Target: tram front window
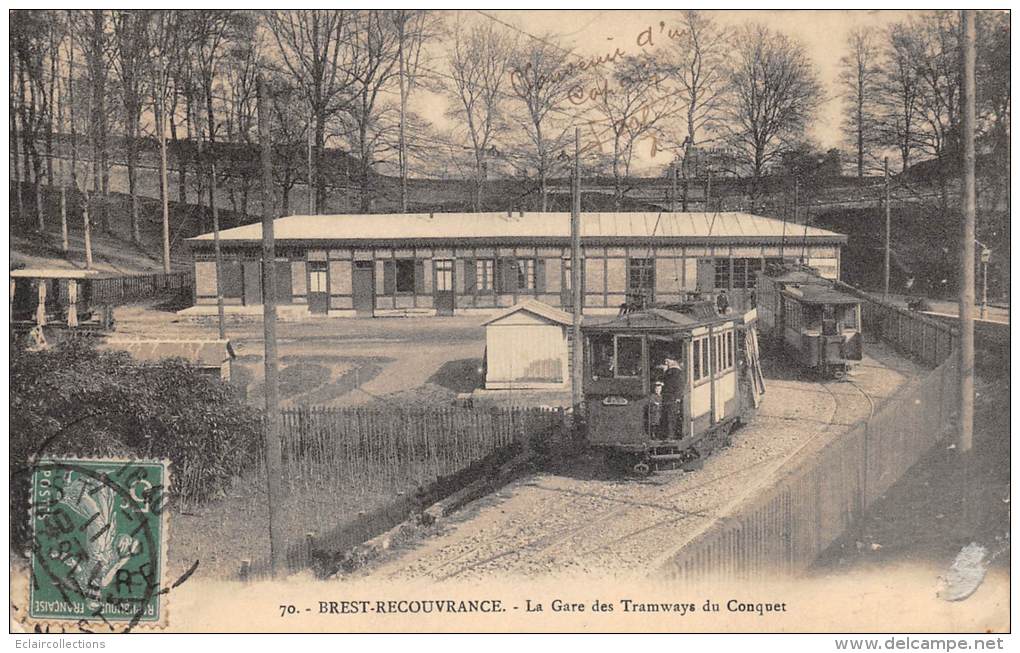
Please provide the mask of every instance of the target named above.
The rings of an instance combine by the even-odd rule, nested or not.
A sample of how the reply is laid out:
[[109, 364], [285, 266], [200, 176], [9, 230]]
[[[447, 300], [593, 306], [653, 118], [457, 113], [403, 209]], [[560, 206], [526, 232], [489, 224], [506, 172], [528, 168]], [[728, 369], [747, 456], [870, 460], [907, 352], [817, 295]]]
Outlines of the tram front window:
[[631, 337], [617, 337], [617, 366], [616, 377], [641, 377], [642, 344], [641, 338]]
[[614, 339], [612, 335], [606, 336], [594, 336], [590, 339], [592, 355], [592, 375], [594, 379], [605, 378], [612, 378], [613, 374], [614, 344]]

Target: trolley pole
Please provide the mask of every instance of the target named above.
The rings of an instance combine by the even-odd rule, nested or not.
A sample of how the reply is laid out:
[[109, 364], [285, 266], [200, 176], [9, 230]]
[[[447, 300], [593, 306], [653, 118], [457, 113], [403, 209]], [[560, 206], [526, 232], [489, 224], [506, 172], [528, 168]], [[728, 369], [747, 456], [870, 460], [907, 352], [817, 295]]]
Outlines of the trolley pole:
[[267, 478], [270, 544], [270, 563], [273, 576], [278, 576], [282, 572], [285, 558], [285, 543], [283, 533], [276, 519], [282, 496], [281, 474], [282, 464], [281, 440], [279, 436], [278, 357], [276, 333], [275, 248], [273, 217], [274, 205], [271, 144], [269, 127], [267, 85], [260, 74], [257, 81], [258, 123], [263, 178], [262, 183], [262, 272], [264, 311], [265, 365], [265, 459]]
[[884, 157], [884, 199], [885, 221], [885, 240], [884, 263], [884, 286], [883, 299], [887, 300], [890, 287], [890, 267], [891, 245], [891, 217], [888, 157]]
[[575, 151], [572, 206], [571, 217], [571, 266], [572, 318], [572, 404], [576, 415], [582, 402], [583, 364], [584, 359], [581, 326], [583, 310], [581, 244], [580, 205], [581, 194], [580, 171], [580, 128], [575, 128]]

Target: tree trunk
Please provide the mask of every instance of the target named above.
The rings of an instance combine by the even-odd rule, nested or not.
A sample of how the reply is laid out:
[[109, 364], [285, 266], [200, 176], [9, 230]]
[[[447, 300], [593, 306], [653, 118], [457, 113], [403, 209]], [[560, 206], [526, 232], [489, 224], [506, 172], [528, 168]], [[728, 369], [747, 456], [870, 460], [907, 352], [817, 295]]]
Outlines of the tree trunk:
[[[13, 162], [14, 182], [17, 206], [17, 215], [19, 220], [23, 219], [24, 213], [21, 179], [21, 167], [20, 163], [21, 151], [21, 139], [18, 125], [17, 108], [15, 101], [15, 95], [12, 91], [9, 97], [9, 119], [11, 124], [12, 144], [14, 149], [13, 156]], [[10, 83], [14, 83], [15, 75], [15, 66], [13, 55], [9, 60]], [[19, 95], [19, 101], [24, 102], [24, 95], [22, 91]]]
[[[317, 212], [322, 213], [327, 205], [325, 178], [323, 171], [324, 144], [325, 138], [325, 116], [323, 111], [317, 110], [315, 117], [315, 139], [313, 157], [313, 163], [314, 167], [313, 172], [315, 180], [315, 204]], [[349, 188], [349, 174], [348, 176], [347, 183]]]
[[360, 164], [360, 180], [362, 188], [360, 206], [362, 213], [369, 213], [371, 206], [372, 194], [369, 187], [370, 181], [370, 156], [367, 146], [367, 115], [360, 121], [359, 130], [359, 147], [361, 159]]
[[132, 123], [133, 119], [129, 117], [127, 140], [127, 159], [129, 190], [131, 205], [131, 233], [132, 241], [137, 245], [141, 245], [140, 226], [140, 214], [139, 199], [137, 191], [137, 120]]
[[864, 171], [864, 139], [863, 134], [864, 130], [863, 121], [863, 87], [859, 86], [858, 91], [857, 114], [857, 178], [862, 180]]

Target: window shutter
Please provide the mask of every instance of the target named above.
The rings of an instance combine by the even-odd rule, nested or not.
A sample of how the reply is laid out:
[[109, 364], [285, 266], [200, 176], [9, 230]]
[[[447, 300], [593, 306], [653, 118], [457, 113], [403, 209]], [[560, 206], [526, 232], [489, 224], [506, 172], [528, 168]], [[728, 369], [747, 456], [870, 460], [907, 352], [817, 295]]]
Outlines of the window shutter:
[[546, 285], [546, 263], [545, 259], [539, 258], [535, 260], [535, 289], [537, 293], [541, 293], [545, 291]]
[[385, 260], [383, 268], [383, 295], [395, 295], [395, 262], [392, 260]]
[[425, 279], [424, 260], [415, 260], [415, 294], [425, 294]]
[[476, 270], [476, 264], [475, 259], [464, 259], [464, 293], [474, 295], [477, 291]]

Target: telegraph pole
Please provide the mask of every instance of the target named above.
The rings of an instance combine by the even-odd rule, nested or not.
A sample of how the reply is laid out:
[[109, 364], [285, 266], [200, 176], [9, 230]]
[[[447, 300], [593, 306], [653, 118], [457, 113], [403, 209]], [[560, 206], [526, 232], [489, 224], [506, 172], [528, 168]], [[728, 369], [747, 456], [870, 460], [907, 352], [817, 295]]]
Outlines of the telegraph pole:
[[260, 73], [257, 80], [258, 124], [263, 178], [262, 183], [262, 270], [264, 313], [265, 381], [265, 459], [268, 490], [270, 546], [270, 564], [274, 577], [281, 574], [285, 560], [285, 538], [277, 519], [282, 493], [281, 477], [282, 469], [282, 450], [279, 432], [278, 357], [276, 334], [275, 246], [273, 216], [274, 204], [271, 143], [269, 127], [267, 85]]
[[575, 411], [579, 411], [582, 400], [583, 368], [584, 357], [581, 325], [583, 310], [581, 245], [580, 202], [581, 191], [580, 176], [580, 128], [575, 128], [575, 151], [572, 206], [571, 217], [571, 265], [572, 321], [572, 405]]
[[884, 157], [884, 185], [885, 233], [884, 272], [883, 299], [887, 300], [890, 287], [890, 268], [891, 246], [891, 217], [888, 157]]
[[[974, 349], [975, 239], [976, 206], [974, 130], [975, 126], [975, 15], [973, 10], [962, 10], [963, 42], [962, 52], [963, 66], [963, 228], [961, 244], [961, 266], [959, 303], [960, 323], [960, 419], [959, 448], [962, 455], [969, 460], [973, 442], [974, 390]], [[965, 478], [965, 483], [969, 486], [969, 479]]]
[[164, 92], [166, 81], [165, 65], [161, 57], [159, 73], [160, 77], [156, 90], [159, 96], [155, 106], [157, 114], [156, 118], [158, 135], [160, 143], [160, 172], [162, 216], [162, 247], [163, 269], [164, 273], [169, 274], [171, 270], [170, 255], [170, 238], [168, 198], [169, 194], [168, 181], [167, 147], [166, 145]]

